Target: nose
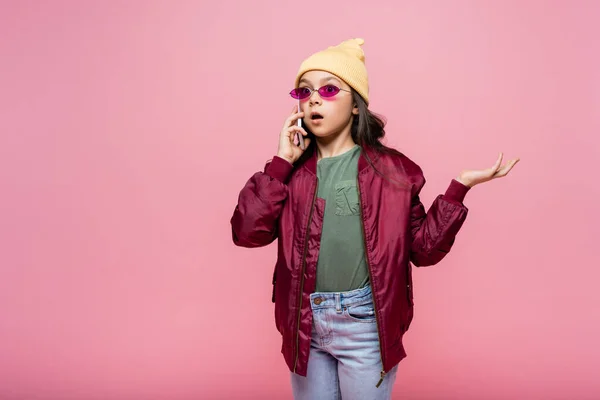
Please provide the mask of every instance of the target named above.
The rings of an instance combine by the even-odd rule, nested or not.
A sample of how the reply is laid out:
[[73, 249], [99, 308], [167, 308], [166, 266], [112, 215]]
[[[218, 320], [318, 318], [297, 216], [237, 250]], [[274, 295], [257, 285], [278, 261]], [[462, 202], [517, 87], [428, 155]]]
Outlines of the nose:
[[321, 104], [322, 100], [322, 99], [317, 90], [314, 90], [311, 94], [309, 98], [309, 105], [312, 106], [316, 104]]

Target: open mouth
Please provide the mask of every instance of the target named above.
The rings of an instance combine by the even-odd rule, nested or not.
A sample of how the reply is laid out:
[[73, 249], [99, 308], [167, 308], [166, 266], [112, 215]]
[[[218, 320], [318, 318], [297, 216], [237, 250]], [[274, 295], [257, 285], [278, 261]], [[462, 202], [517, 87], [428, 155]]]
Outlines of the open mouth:
[[312, 112], [310, 117], [312, 121], [319, 120], [323, 119], [323, 116], [320, 114], [316, 112]]

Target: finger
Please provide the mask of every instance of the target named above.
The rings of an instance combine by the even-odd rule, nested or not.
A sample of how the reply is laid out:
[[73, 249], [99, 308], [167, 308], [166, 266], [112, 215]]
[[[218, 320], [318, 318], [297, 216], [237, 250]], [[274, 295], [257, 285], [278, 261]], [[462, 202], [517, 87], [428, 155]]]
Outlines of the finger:
[[289, 126], [287, 130], [290, 132], [300, 132], [303, 136], [307, 136], [308, 134], [303, 128], [296, 125]]
[[491, 167], [482, 171], [487, 178], [491, 178], [496, 176], [498, 173], [500, 169], [502, 161], [503, 155], [503, 153], [500, 153], [498, 158], [495, 164]]
[[293, 129], [297, 126], [293, 125], [288, 127], [282, 132], [284, 132], [284, 136], [285, 136], [291, 139], [295, 133], [295, 129]]
[[492, 168], [490, 169], [494, 170], [494, 172], [498, 171], [502, 163], [503, 155], [503, 154], [504, 153], [500, 152], [499, 156], [496, 162]]
[[508, 174], [512, 169], [519, 161], [519, 159], [517, 159], [509, 161], [505, 167], [505, 171], [504, 175]]
[[519, 160], [518, 159], [516, 160], [512, 160], [510, 161], [496, 172], [494, 175], [494, 178], [502, 177], [507, 175], [514, 166]]
[[286, 124], [287, 126], [294, 125], [298, 119], [304, 117], [304, 113], [302, 112], [296, 112], [291, 115], [290, 115], [286, 121]]

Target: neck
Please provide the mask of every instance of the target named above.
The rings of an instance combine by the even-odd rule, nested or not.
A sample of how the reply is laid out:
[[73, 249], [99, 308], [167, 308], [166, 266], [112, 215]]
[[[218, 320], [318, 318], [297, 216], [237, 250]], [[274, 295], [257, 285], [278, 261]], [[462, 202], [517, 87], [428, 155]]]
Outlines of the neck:
[[321, 138], [317, 138], [316, 142], [318, 158], [319, 159], [337, 156], [349, 150], [355, 146], [355, 143], [352, 138], [349, 127], [339, 134], [329, 137]]

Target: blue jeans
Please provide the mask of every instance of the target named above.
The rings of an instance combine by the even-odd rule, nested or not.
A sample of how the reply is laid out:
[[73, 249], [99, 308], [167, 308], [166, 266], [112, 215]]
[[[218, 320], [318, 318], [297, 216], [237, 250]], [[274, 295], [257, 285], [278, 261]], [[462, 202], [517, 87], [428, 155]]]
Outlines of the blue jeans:
[[379, 341], [370, 285], [353, 291], [335, 293], [314, 293], [310, 296], [313, 319], [312, 337], [306, 377], [292, 373], [291, 380], [294, 400], [379, 400], [390, 399], [393, 385], [396, 379], [397, 365], [387, 373], [379, 387], [375, 387], [380, 380], [382, 367], [380, 355]]

